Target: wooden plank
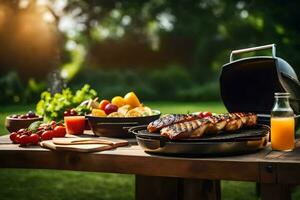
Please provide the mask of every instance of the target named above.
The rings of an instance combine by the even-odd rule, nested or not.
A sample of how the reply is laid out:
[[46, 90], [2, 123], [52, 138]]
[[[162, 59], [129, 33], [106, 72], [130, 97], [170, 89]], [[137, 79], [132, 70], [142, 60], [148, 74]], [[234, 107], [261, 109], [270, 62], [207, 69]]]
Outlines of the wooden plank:
[[130, 154], [130, 147], [124, 147], [111, 151], [96, 153], [57, 152], [42, 149], [26, 150], [0, 150], [0, 156], [1, 160], [0, 165], [1, 168], [35, 168], [89, 171], [101, 172], [124, 173], [154, 176], [180, 177], [187, 178], [214, 179], [240, 180], [251, 181], [259, 181], [259, 168], [257, 163], [253, 162], [240, 162], [238, 161], [234, 162], [226, 160], [194, 158], [177, 158], [147, 155], [142, 150], [134, 150]]
[[195, 179], [170, 178], [165, 177], [145, 176], [136, 176], [136, 200], [151, 200], [155, 199], [162, 200], [219, 200], [221, 196], [220, 189], [220, 181], [214, 181]]
[[[268, 153], [267, 149], [253, 154], [223, 157], [215, 157], [193, 158], [161, 156], [146, 154], [138, 145], [132, 145], [98, 153], [89, 153], [61, 152], [51, 151], [37, 147], [20, 148], [16, 144], [0, 144], [0, 159], [1, 157], [0, 167], [5, 168], [31, 168], [54, 169], [88, 171], [103, 172], [122, 173], [155, 176], [177, 177], [188, 178], [210, 179], [215, 180], [221, 179], [247, 181], [260, 181], [259, 167], [259, 163], [264, 157]], [[8, 136], [0, 137], [0, 141], [7, 140]]]
[[278, 163], [277, 166], [278, 175], [277, 182], [281, 184], [300, 184], [300, 164], [298, 163], [290, 163], [286, 162], [288, 163]]
[[291, 195], [290, 190], [288, 185], [284, 185], [276, 184], [272, 183], [274, 184], [261, 184], [261, 200], [291, 200]]

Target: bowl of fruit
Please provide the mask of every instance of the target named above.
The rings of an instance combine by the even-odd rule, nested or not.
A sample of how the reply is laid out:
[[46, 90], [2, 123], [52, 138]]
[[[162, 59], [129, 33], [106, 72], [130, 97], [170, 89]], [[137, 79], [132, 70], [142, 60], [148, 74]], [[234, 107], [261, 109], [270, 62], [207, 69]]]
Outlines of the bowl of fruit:
[[134, 137], [134, 134], [128, 133], [128, 129], [133, 126], [144, 125], [149, 123], [159, 118], [161, 113], [157, 110], [153, 110], [141, 103], [137, 96], [136, 96], [134, 92], [128, 92], [124, 97], [118, 96], [114, 97], [111, 101], [104, 99], [99, 102], [98, 101], [90, 101], [88, 106], [92, 109], [91, 114], [84, 116], [87, 118], [91, 128], [94, 134], [98, 136], [112, 137], [123, 138], [127, 138]]
[[6, 117], [5, 124], [5, 126], [9, 132], [14, 132], [19, 130], [20, 129], [24, 129], [29, 127], [31, 123], [32, 123], [36, 121], [42, 121], [43, 119], [43, 117], [37, 115], [32, 111], [30, 111], [25, 114], [14, 114]]

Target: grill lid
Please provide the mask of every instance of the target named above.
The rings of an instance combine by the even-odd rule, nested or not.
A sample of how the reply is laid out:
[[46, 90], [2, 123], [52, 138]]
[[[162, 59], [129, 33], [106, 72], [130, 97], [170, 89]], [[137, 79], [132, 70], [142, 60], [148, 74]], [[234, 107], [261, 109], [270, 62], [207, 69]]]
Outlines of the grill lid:
[[[300, 100], [300, 84], [296, 74], [292, 67], [284, 60], [275, 56], [275, 44], [252, 48], [232, 51], [230, 58], [230, 62], [223, 66], [220, 77], [220, 87], [221, 97], [225, 106], [229, 112], [251, 112], [263, 114], [270, 114], [274, 103], [274, 92], [289, 92], [291, 95], [291, 106], [296, 114], [300, 113], [299, 98]], [[264, 56], [250, 57], [233, 61], [233, 55], [241, 53], [264, 49], [268, 48], [272, 48], [272, 56]]]

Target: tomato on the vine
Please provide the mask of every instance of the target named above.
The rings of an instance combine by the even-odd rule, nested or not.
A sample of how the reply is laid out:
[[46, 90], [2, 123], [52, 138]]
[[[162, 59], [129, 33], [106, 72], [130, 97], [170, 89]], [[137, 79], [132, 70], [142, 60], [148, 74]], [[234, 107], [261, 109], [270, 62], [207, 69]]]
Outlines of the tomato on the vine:
[[20, 140], [21, 134], [17, 133], [16, 137], [15, 138], [15, 143], [18, 143], [16, 144], [20, 143]]
[[16, 142], [16, 138], [18, 134], [19, 133], [13, 132], [10, 134], [10, 140], [14, 143], [18, 143]]
[[54, 136], [54, 131], [50, 130], [48, 130], [44, 131], [41, 135], [41, 139], [44, 140], [51, 140]]
[[32, 134], [29, 136], [29, 140], [31, 144], [37, 144], [38, 143], [40, 138], [38, 134]]
[[66, 134], [66, 128], [62, 126], [56, 126], [53, 131], [54, 131], [54, 137], [64, 137]]
[[30, 136], [26, 135], [22, 135], [23, 136], [20, 136], [19, 141], [20, 145], [23, 145], [21, 146], [26, 145], [30, 143]]

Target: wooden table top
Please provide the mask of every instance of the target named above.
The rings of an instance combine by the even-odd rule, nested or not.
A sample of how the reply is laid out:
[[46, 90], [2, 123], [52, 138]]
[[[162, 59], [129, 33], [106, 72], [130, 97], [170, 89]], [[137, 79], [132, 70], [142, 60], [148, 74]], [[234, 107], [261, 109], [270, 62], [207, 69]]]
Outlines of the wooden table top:
[[270, 146], [256, 153], [234, 156], [222, 157], [203, 157], [196, 158], [174, 157], [151, 155], [146, 153], [137, 145], [132, 144], [126, 147], [122, 147], [112, 150], [94, 153], [63, 152], [59, 151], [52, 151], [37, 146], [33, 146], [24, 148], [10, 142], [8, 135], [0, 136], [0, 168], [30, 168], [49, 169], [70, 170], [100, 172], [135, 174], [139, 175], [173, 177], [206, 179], [215, 180], [225, 180], [252, 181], [266, 183], [281, 183], [296, 184], [300, 183], [300, 142], [297, 141], [296, 148], [291, 152], [281, 152], [271, 151]]

